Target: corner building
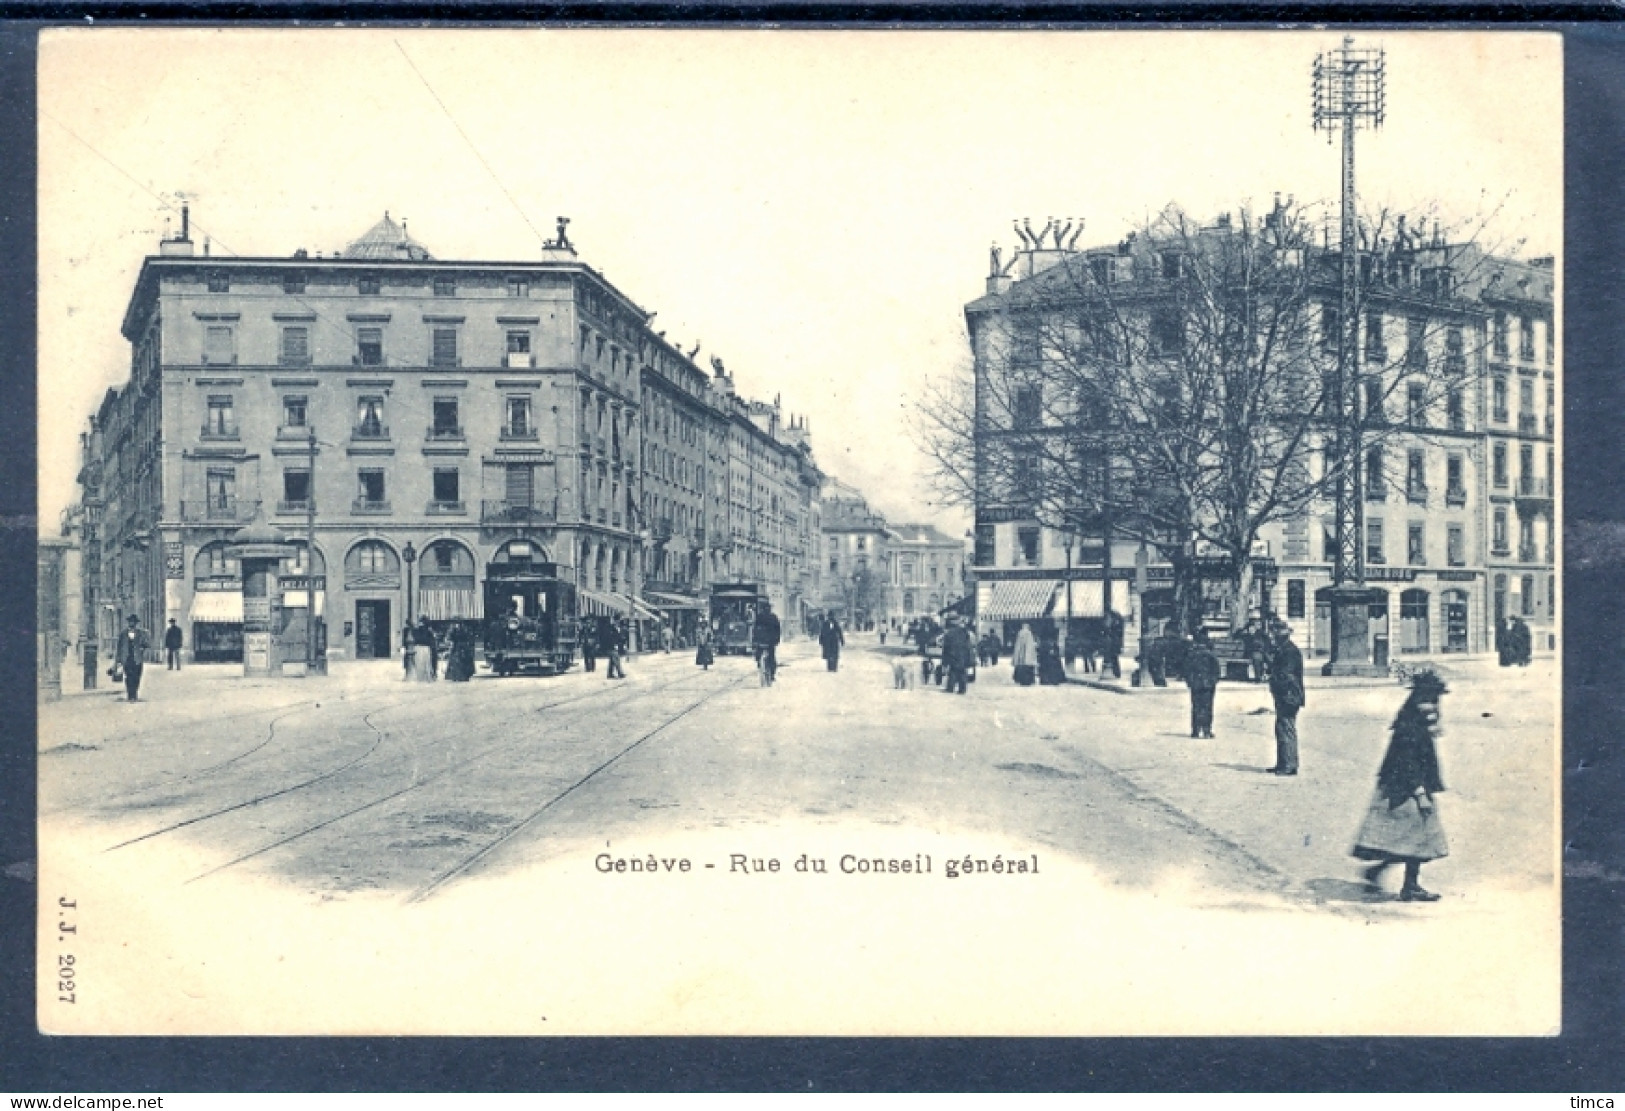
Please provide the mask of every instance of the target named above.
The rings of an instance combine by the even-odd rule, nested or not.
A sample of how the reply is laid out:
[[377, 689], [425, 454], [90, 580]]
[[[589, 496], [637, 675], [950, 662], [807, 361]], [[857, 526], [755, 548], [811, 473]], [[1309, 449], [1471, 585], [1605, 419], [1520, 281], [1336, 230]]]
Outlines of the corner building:
[[[649, 329], [649, 315], [579, 259], [562, 226], [535, 262], [463, 262], [438, 259], [387, 216], [334, 257], [213, 258], [197, 253], [185, 230], [143, 263], [122, 327], [133, 349], [130, 383], [107, 394], [85, 439], [85, 475], [94, 479], [100, 520], [97, 595], [106, 625], [133, 611], [153, 630], [175, 617], [196, 660], [240, 659], [242, 608], [238, 570], [226, 553], [232, 533], [260, 516], [296, 542], [296, 553], [280, 569], [284, 609], [312, 607], [326, 620], [330, 657], [388, 658], [398, 651], [400, 626], [411, 616], [443, 621], [480, 617], [483, 568], [514, 556], [555, 562], [579, 583], [583, 611], [652, 621], [697, 603], [714, 563], [728, 564], [730, 551], [707, 562], [707, 452], [716, 439], [716, 387]], [[663, 610], [643, 596], [647, 576], [678, 593]], [[644, 444], [657, 425], [643, 416], [646, 392], [660, 417], [657, 451]], [[315, 552], [305, 551], [306, 516], [314, 509]], [[779, 445], [798, 459], [805, 445]]]

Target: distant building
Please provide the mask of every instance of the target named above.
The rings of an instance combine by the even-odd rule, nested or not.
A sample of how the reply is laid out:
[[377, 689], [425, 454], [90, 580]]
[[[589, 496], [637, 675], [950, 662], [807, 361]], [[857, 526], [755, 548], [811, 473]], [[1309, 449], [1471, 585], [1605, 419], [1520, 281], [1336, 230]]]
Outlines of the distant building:
[[930, 525], [898, 524], [889, 526], [890, 603], [889, 613], [906, 621], [918, 616], [938, 616], [943, 610], [959, 601], [964, 596], [964, 571], [967, 563], [964, 543]]
[[[106, 394], [83, 443], [86, 603], [108, 630], [130, 612], [154, 630], [177, 618], [195, 659], [240, 659], [242, 600], [229, 538], [258, 516], [288, 535], [295, 548], [280, 574], [283, 608], [325, 615], [331, 656], [389, 658], [408, 615], [440, 621], [478, 617], [485, 564], [523, 553], [557, 564], [578, 581], [583, 611], [629, 615], [646, 622], [697, 612], [707, 583], [749, 568], [787, 600], [801, 593], [791, 580], [787, 520], [805, 521], [806, 475], [817, 473], [803, 430], [746, 419], [757, 472], [789, 477], [796, 496], [762, 490], [781, 515], [772, 529], [765, 511], [755, 535], [715, 527], [730, 511], [728, 466], [742, 402], [650, 329], [651, 316], [579, 259], [562, 222], [538, 261], [441, 261], [388, 216], [334, 256], [227, 258], [196, 254], [186, 226], [143, 263], [122, 327], [133, 348], [130, 383]], [[304, 525], [314, 502], [316, 552], [305, 552]], [[646, 579], [664, 588], [646, 597]]]
[[822, 545], [824, 562], [824, 608], [848, 623], [937, 616], [964, 597], [966, 556], [964, 543], [927, 524], [892, 525], [870, 506], [860, 490], [833, 478], [825, 484], [822, 500]]

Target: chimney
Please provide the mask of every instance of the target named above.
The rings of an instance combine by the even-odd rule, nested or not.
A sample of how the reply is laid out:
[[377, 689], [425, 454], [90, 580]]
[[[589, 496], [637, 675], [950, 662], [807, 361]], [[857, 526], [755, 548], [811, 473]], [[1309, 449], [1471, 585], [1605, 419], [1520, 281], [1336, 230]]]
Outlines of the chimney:
[[194, 254], [194, 248], [189, 236], [189, 205], [183, 204], [181, 228], [179, 236], [175, 238], [163, 238], [160, 243], [160, 256], [190, 256]]

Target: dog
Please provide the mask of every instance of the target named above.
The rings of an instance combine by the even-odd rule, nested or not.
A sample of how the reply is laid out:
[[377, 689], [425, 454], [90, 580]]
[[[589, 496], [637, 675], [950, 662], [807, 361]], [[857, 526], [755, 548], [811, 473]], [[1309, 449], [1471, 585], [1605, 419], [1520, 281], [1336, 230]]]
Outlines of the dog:
[[894, 689], [901, 690], [914, 690], [916, 683], [913, 668], [906, 663], [900, 661], [893, 664], [893, 673]]

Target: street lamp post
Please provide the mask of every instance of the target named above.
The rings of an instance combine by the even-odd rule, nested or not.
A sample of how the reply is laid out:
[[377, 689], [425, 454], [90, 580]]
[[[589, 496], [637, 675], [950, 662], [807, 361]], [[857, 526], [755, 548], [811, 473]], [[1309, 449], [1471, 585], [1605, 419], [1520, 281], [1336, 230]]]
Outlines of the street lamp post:
[[413, 566], [417, 557], [417, 551], [409, 540], [405, 545], [402, 554], [407, 569], [407, 606], [406, 623], [410, 626], [414, 620], [413, 591]]
[[308, 427], [307, 451], [306, 550], [307, 593], [306, 600], [305, 673], [307, 677], [326, 672], [325, 655], [319, 662], [316, 646], [317, 622], [316, 607], [315, 539], [315, 462], [317, 441], [314, 425]]
[[1341, 48], [1317, 56], [1314, 65], [1313, 123], [1316, 130], [1341, 131], [1340, 311], [1333, 393], [1336, 409], [1333, 415], [1334, 454], [1337, 461], [1335, 553], [1331, 599], [1332, 638], [1329, 660], [1323, 670], [1326, 675], [1371, 675], [1380, 671], [1370, 662], [1369, 641], [1370, 592], [1365, 586], [1362, 460], [1356, 372], [1359, 310], [1355, 173], [1355, 131], [1382, 126], [1385, 114], [1385, 57], [1381, 49], [1355, 49], [1352, 37], [1345, 36]]

